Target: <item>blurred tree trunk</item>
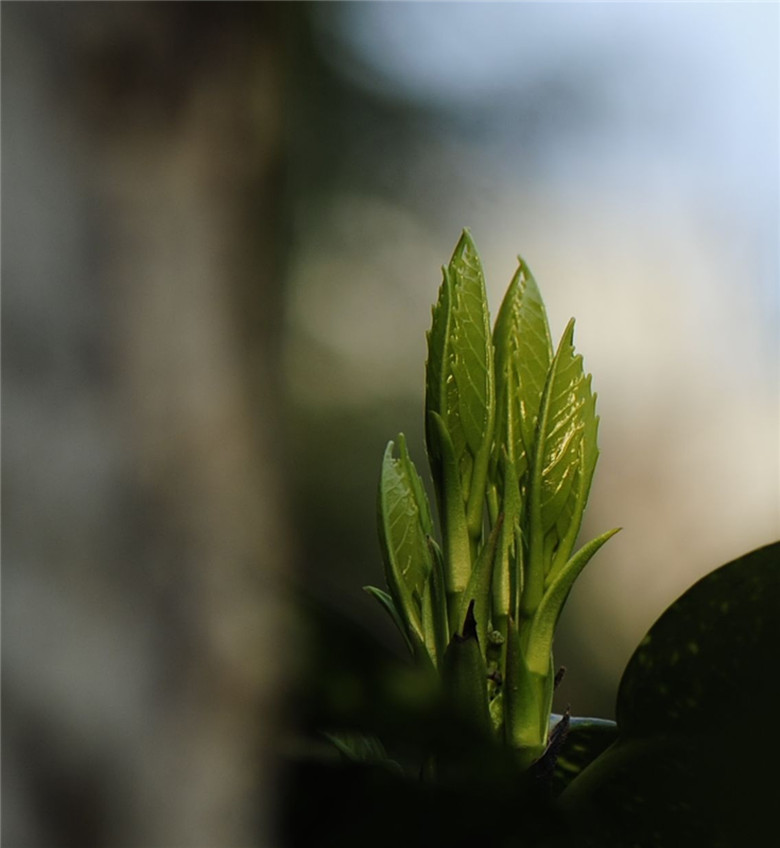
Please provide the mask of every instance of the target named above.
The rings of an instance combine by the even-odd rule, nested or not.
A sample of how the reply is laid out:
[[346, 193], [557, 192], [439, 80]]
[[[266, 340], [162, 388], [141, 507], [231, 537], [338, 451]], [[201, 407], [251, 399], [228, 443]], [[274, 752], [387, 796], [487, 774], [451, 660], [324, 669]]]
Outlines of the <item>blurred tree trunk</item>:
[[3, 726], [4, 844], [18, 846], [262, 846], [272, 840], [273, 764], [270, 743], [278, 728], [283, 617], [277, 581], [290, 561], [279, 432], [280, 237], [283, 62], [280, 6], [272, 4], [11, 4], [3, 13], [4, 197], [4, 507]]

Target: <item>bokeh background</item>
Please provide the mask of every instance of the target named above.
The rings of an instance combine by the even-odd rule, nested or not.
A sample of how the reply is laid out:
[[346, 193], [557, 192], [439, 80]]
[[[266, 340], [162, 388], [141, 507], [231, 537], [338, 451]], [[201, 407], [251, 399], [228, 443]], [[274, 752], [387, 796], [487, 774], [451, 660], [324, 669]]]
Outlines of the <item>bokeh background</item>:
[[569, 669], [558, 698], [575, 713], [610, 716], [619, 673], [647, 627], [679, 593], [709, 569], [780, 536], [779, 7], [775, 4], [342, 3], [2, 4], [3, 446], [3, 845], [177, 847], [276, 845], [275, 811], [282, 784], [278, 741], [295, 733], [286, 695], [306, 649], [295, 606], [302, 589], [398, 649], [397, 641], [360, 586], [382, 583], [373, 497], [384, 443], [403, 430], [421, 466], [424, 339], [441, 272], [463, 226], [470, 227], [482, 254], [494, 311], [522, 253], [543, 289], [555, 337], [577, 316], [577, 342], [599, 395], [601, 456], [584, 533], [623, 526], [575, 586], [562, 622], [555, 658]]

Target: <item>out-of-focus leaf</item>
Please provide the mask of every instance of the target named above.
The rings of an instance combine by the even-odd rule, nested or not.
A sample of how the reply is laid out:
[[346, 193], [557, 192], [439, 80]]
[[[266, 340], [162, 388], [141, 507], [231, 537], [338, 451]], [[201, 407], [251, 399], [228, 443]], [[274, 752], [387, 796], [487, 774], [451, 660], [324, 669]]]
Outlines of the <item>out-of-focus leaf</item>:
[[515, 466], [517, 478], [521, 479], [527, 468], [534, 441], [540, 403], [552, 357], [552, 345], [546, 311], [535, 280], [522, 259], [518, 257], [519, 267], [504, 298], [497, 317], [494, 331], [496, 386], [496, 446], [505, 447], [509, 457]]
[[780, 703], [780, 637], [777, 630], [780, 617], [780, 542], [760, 548], [708, 574], [686, 591], [653, 625], [630, 660], [623, 675], [618, 694], [616, 713], [622, 736], [640, 736], [664, 732], [718, 733], [729, 747], [743, 745], [755, 731], [756, 716]]
[[576, 844], [601, 848], [623, 848], [626, 844], [652, 848], [666, 848], [671, 845], [691, 845], [724, 848], [773, 845], [776, 841], [776, 746], [766, 752], [766, 759], [755, 755], [739, 756], [714, 735], [659, 734], [644, 738], [620, 739], [594, 760], [567, 785], [558, 801], [582, 840]]
[[340, 732], [323, 734], [349, 762], [360, 763], [369, 763], [383, 766], [398, 774], [404, 773], [399, 764], [389, 758], [381, 741], [376, 737], [367, 734]]
[[407, 627], [407, 631], [412, 642], [424, 643], [421, 616], [421, 604], [424, 587], [432, 566], [426, 531], [431, 526], [427, 504], [418, 502], [418, 495], [422, 490], [422, 485], [406, 452], [402, 434], [400, 438], [402, 458], [397, 460], [393, 455], [394, 443], [390, 442], [386, 449], [381, 472], [379, 496], [379, 521], [380, 539], [385, 562], [386, 577], [396, 608]]
[[705, 576], [679, 598], [655, 623], [629, 662], [620, 685], [617, 706], [619, 740], [572, 780], [561, 795], [561, 803], [592, 835], [589, 845], [617, 846], [628, 832], [635, 844], [652, 847], [679, 844], [722, 846], [773, 844], [777, 837], [774, 819], [780, 739], [773, 731], [773, 712], [780, 696], [780, 641], [777, 635], [777, 616], [780, 609], [780, 542], [747, 554]]
[[[581, 772], [610, 746], [616, 741], [618, 734], [616, 722], [595, 718], [573, 717], [569, 719], [568, 733], [557, 758], [553, 781], [553, 791], [557, 795]], [[562, 716], [553, 714], [550, 719], [551, 728], [561, 720]]]

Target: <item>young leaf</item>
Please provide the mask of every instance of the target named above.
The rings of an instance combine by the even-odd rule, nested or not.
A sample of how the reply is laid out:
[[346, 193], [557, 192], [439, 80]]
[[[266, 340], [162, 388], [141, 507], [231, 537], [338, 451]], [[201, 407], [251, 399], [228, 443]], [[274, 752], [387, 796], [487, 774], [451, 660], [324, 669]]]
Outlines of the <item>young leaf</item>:
[[[522, 259], [518, 257], [519, 266], [501, 305], [494, 329], [496, 388], [496, 446], [505, 448], [516, 469], [516, 476], [521, 479], [528, 465], [530, 453], [533, 447], [540, 403], [552, 357], [552, 345], [546, 311], [535, 280]], [[493, 460], [498, 463], [499, 457], [497, 452]]]
[[571, 557], [582, 522], [599, 453], [597, 439], [599, 417], [595, 414], [596, 394], [591, 392], [591, 378], [589, 374], [582, 385], [584, 400], [582, 411], [583, 428], [579, 448], [579, 458], [574, 478], [574, 483], [566, 503], [556, 523], [555, 532], [551, 534], [554, 541], [554, 551], [552, 564], [546, 578], [546, 584], [550, 583]]
[[436, 412], [430, 412], [429, 417], [431, 440], [440, 459], [442, 485], [438, 488], [439, 510], [444, 546], [445, 581], [448, 598], [448, 607], [454, 617], [457, 612], [459, 596], [467, 587], [471, 572], [471, 550], [464, 504], [460, 491], [455, 453], [445, 422]]
[[433, 524], [429, 502], [421, 479], [409, 455], [404, 435], [399, 434], [399, 443], [400, 461], [402, 465], [403, 471], [411, 486], [414, 500], [418, 508], [420, 523], [422, 529], [427, 539], [433, 536]]
[[493, 353], [484, 280], [480, 259], [469, 233], [464, 230], [444, 275], [428, 338], [428, 359], [426, 371], [426, 432], [435, 484], [439, 487], [443, 485], [436, 433], [431, 431], [431, 412], [439, 415], [446, 425], [454, 450], [463, 498], [468, 504], [467, 513], [471, 535], [475, 538], [480, 532], [486, 473], [489, 461], [495, 410], [493, 365]]
[[432, 567], [429, 578], [425, 586], [422, 603], [422, 624], [426, 649], [435, 667], [439, 667], [450, 639], [448, 619], [447, 599], [441, 552], [433, 539], [429, 537], [428, 542], [432, 557]]
[[528, 666], [531, 671], [543, 675], [548, 667], [554, 632], [564, 604], [574, 582], [590, 560], [606, 541], [618, 532], [618, 528], [606, 532], [585, 545], [573, 556], [546, 590], [533, 618], [526, 629], [524, 643]]
[[487, 541], [481, 550], [474, 568], [467, 588], [461, 598], [459, 616], [455, 624], [460, 631], [460, 623], [466, 620], [467, 615], [470, 610], [476, 620], [477, 635], [484, 654], [487, 642], [487, 636], [490, 614], [491, 586], [499, 536], [503, 524], [503, 520], [500, 516]]
[[463, 430], [468, 446], [474, 456], [481, 451], [488, 435], [493, 411], [492, 344], [484, 278], [480, 259], [468, 230], [464, 230], [451, 259], [448, 270], [453, 282], [454, 305], [453, 310], [451, 365], [458, 391], [458, 403]]
[[[432, 412], [441, 417], [445, 424], [458, 414], [458, 405], [448, 403], [450, 386], [453, 381], [451, 371], [451, 328], [452, 322], [453, 284], [446, 267], [442, 268], [443, 280], [439, 290], [437, 302], [432, 310], [432, 325], [426, 335], [428, 350], [426, 365], [425, 408], [426, 443], [429, 456], [433, 459], [439, 459], [438, 441], [432, 424]], [[460, 436], [458, 447], [458, 458], [465, 445], [465, 439], [462, 435], [462, 428], [459, 426], [452, 429]], [[434, 471], [434, 482], [438, 477]]]
[[516, 537], [519, 524], [521, 506], [519, 486], [516, 475], [515, 466], [504, 451], [499, 464], [502, 486], [503, 519], [498, 544], [492, 584], [492, 598], [493, 626], [506, 638], [507, 629], [506, 620], [509, 615], [517, 616], [515, 600], [518, 594], [518, 579], [521, 575], [516, 567]]
[[472, 603], [469, 607], [462, 630], [462, 634], [455, 632], [444, 656], [442, 675], [444, 688], [450, 702], [459, 716], [476, 728], [489, 731], [493, 728], [489, 712], [487, 694], [487, 673], [483, 654], [478, 639]]
[[390, 441], [385, 452], [380, 480], [379, 501], [379, 528], [387, 581], [397, 610], [405, 624], [410, 641], [424, 643], [421, 616], [421, 605], [424, 587], [432, 566], [431, 556], [427, 540], [430, 520], [427, 502], [418, 500], [423, 489], [413, 465], [406, 452], [404, 437], [399, 435], [402, 459], [393, 458], [394, 443]]
[[581, 444], [585, 433], [593, 433], [595, 410], [589, 380], [583, 372], [582, 357], [574, 354], [573, 339], [574, 324], [571, 320], [564, 333], [550, 368], [541, 403], [530, 479], [528, 527], [530, 545], [526, 588], [523, 599], [524, 616], [532, 615], [541, 600], [545, 578], [550, 569], [555, 551], [561, 539], [566, 537], [574, 516], [581, 515], [584, 505], [578, 502], [581, 489], [575, 486], [578, 477], [589, 484], [593, 468], [580, 469], [581, 457], [592, 458], [592, 448], [582, 452]]

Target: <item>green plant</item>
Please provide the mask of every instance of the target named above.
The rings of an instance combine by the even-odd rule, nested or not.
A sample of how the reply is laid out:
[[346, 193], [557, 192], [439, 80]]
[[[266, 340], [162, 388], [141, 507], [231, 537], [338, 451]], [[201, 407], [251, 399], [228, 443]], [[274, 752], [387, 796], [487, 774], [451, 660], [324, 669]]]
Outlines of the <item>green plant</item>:
[[614, 530], [575, 548], [598, 455], [596, 397], [573, 345], [573, 321], [553, 352], [545, 310], [536, 283], [521, 259], [491, 333], [481, 263], [469, 233], [464, 232], [445, 271], [428, 338], [425, 404], [425, 439], [438, 516], [438, 535], [424, 485], [413, 464], [403, 434], [385, 450], [379, 485], [379, 530], [389, 592], [366, 586], [396, 624], [412, 656], [411, 665], [392, 660], [367, 634], [330, 615], [319, 628], [321, 649], [336, 634], [335, 652], [316, 655], [309, 680], [321, 683], [306, 696], [312, 704], [330, 703], [312, 721], [343, 759], [302, 765], [288, 817], [295, 844], [398, 846], [467, 845], [482, 839], [501, 846], [733, 846], [774, 844], [779, 742], [773, 714], [780, 699], [780, 542], [766, 545], [711, 572], [682, 595], [653, 625], [627, 664], [617, 695], [616, 721], [551, 714], [556, 675], [552, 654], [554, 628], [574, 580]]
[[481, 260], [468, 231], [464, 231], [444, 272], [428, 341], [425, 405], [426, 448], [438, 509], [441, 545], [436, 540], [427, 496], [401, 434], [398, 438], [399, 457], [390, 441], [384, 456], [379, 491], [379, 527], [389, 593], [366, 586], [392, 617], [417, 660], [436, 668], [455, 708], [517, 751], [518, 762], [528, 767], [547, 747], [556, 672], [552, 655], [554, 628], [573, 583], [593, 555], [617, 531], [611, 530], [574, 551], [598, 456], [596, 398], [573, 343], [573, 319], [554, 352], [545, 307], [533, 276], [521, 258], [491, 332]]

